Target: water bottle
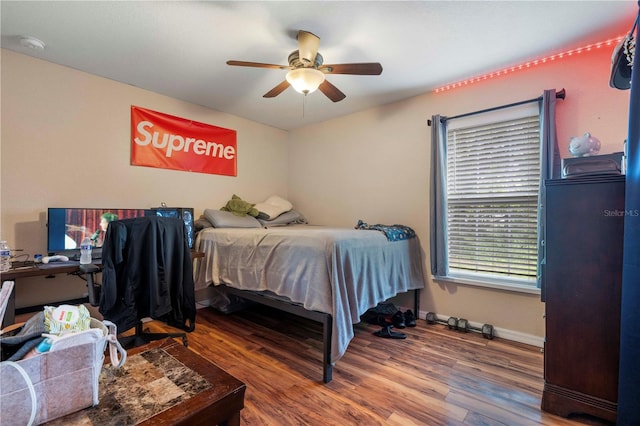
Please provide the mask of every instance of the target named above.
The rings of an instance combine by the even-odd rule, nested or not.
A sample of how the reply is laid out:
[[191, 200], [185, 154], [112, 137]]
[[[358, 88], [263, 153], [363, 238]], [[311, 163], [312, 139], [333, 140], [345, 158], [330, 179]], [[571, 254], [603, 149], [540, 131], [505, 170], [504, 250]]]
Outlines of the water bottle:
[[92, 248], [92, 242], [90, 238], [86, 237], [82, 240], [81, 245], [81, 249], [80, 264], [88, 264], [92, 263], [92, 254], [91, 256]]
[[11, 267], [10, 258], [10, 249], [6, 241], [2, 240], [4, 241], [0, 241], [0, 272], [5, 272], [9, 271]]

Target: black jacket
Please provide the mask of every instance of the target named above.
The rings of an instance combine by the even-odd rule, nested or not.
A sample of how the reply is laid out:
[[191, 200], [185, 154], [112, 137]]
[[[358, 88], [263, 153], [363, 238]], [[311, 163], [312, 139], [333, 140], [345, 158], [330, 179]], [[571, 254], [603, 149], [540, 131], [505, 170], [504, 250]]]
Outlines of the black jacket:
[[192, 261], [183, 222], [176, 218], [150, 216], [110, 222], [106, 233], [102, 251], [102, 289], [100, 298], [99, 309], [104, 318], [115, 323], [120, 332], [133, 328], [140, 319], [148, 317], [163, 321], [191, 332], [195, 327], [195, 317], [196, 313]]

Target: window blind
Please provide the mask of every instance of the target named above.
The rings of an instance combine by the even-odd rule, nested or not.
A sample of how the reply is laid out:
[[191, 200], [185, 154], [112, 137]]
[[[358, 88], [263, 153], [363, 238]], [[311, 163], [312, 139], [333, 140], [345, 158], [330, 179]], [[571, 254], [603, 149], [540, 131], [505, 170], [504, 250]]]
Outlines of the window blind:
[[539, 115], [532, 115], [492, 123], [447, 129], [447, 244], [449, 270], [518, 278], [535, 279], [537, 270], [537, 207], [540, 173], [540, 144]]

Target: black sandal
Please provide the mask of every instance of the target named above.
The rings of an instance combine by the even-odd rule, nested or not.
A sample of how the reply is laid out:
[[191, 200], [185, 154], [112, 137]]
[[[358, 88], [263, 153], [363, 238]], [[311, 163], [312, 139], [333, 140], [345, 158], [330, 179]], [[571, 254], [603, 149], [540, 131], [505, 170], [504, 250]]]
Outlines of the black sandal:
[[377, 336], [379, 337], [397, 339], [404, 339], [407, 337], [405, 333], [395, 332], [391, 330], [392, 326], [386, 326], [379, 330], [373, 333]]

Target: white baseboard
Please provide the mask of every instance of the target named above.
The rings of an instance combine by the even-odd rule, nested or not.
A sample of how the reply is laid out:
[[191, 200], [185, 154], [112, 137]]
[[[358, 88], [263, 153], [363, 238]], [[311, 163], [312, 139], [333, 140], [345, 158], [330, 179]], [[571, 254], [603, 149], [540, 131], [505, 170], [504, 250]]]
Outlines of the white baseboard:
[[[542, 348], [544, 347], [544, 337], [538, 336], [504, 328], [494, 327], [493, 336], [512, 341], [530, 345]], [[446, 322], [450, 316], [435, 314], [439, 321], [440, 320]], [[483, 324], [469, 321], [469, 325], [475, 328], [481, 328]], [[427, 312], [420, 311], [418, 318], [425, 320]], [[402, 308], [403, 312], [407, 308]]]
[[501, 338], [521, 343], [527, 344], [541, 348], [545, 347], [544, 346], [544, 337], [533, 335], [512, 330], [508, 329], [494, 327], [494, 335]]

